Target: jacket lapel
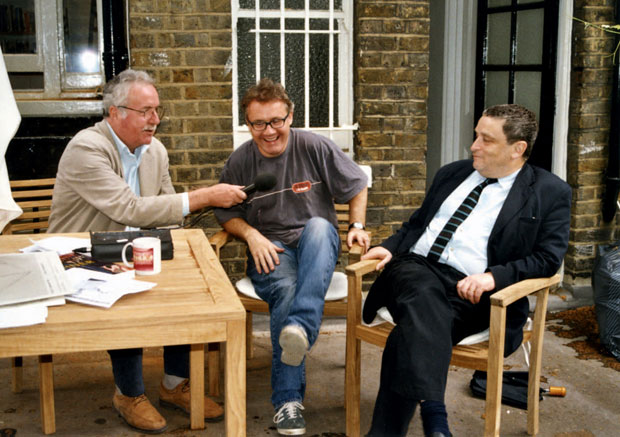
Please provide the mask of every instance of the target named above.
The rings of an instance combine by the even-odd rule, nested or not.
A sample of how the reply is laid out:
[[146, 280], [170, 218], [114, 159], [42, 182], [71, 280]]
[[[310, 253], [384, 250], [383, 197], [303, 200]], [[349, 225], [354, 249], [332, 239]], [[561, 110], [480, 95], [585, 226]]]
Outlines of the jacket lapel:
[[525, 205], [532, 192], [531, 186], [534, 182], [534, 174], [530, 165], [526, 163], [517, 177], [509, 193], [497, 218], [489, 238], [489, 241], [507, 225], [510, 221]]

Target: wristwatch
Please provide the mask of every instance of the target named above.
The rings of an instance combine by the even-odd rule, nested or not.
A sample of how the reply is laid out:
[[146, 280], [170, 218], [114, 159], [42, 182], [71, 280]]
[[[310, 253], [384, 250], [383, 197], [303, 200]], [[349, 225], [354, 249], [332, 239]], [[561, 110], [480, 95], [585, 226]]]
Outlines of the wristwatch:
[[358, 222], [354, 222], [350, 224], [348, 228], [349, 232], [352, 228], [358, 229], [365, 230], [365, 226], [362, 223]]

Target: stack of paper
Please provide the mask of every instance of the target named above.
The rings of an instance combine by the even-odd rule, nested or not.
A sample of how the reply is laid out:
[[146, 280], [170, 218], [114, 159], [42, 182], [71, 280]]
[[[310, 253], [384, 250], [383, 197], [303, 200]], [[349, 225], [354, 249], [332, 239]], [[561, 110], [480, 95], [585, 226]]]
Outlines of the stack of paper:
[[134, 280], [134, 270], [125, 271], [121, 266], [99, 263], [86, 256], [72, 253], [75, 248], [90, 246], [90, 240], [84, 239], [54, 236], [33, 242], [32, 246], [20, 250], [24, 253], [0, 254], [0, 329], [44, 323], [46, 319], [48, 306], [65, 304], [65, 299], [76, 302], [105, 308], [109, 308], [120, 298], [125, 295], [145, 291], [154, 287], [156, 283]]
[[64, 304], [64, 296], [73, 292], [72, 286], [66, 274], [63, 266], [57, 254], [53, 252], [40, 252], [36, 253], [24, 253], [0, 254], [0, 328], [16, 326], [24, 326], [44, 322], [47, 315], [47, 306], [52, 305]]

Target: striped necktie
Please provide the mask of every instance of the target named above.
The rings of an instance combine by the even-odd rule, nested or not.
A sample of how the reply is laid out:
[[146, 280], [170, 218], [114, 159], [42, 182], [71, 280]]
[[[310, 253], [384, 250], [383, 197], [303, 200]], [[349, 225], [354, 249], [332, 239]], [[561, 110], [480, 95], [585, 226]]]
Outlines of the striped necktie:
[[483, 189], [490, 184], [497, 182], [497, 179], [492, 179], [488, 178], [473, 189], [457, 209], [436, 238], [427, 256], [427, 258], [434, 261], [438, 261], [443, 251], [457, 229], [461, 224], [466, 219], [477, 204], [480, 196]]

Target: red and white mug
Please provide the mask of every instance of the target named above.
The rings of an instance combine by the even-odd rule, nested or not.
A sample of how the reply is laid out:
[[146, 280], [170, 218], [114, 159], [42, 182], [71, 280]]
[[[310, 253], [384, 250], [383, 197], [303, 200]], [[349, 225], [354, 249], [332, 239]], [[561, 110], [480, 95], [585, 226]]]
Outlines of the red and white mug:
[[[161, 242], [158, 238], [152, 237], [139, 237], [128, 243], [124, 246], [121, 253], [123, 262], [127, 267], [133, 267], [137, 275], [153, 275], [161, 273]], [[133, 246], [133, 266], [127, 261], [126, 254], [126, 250], [129, 246]]]

